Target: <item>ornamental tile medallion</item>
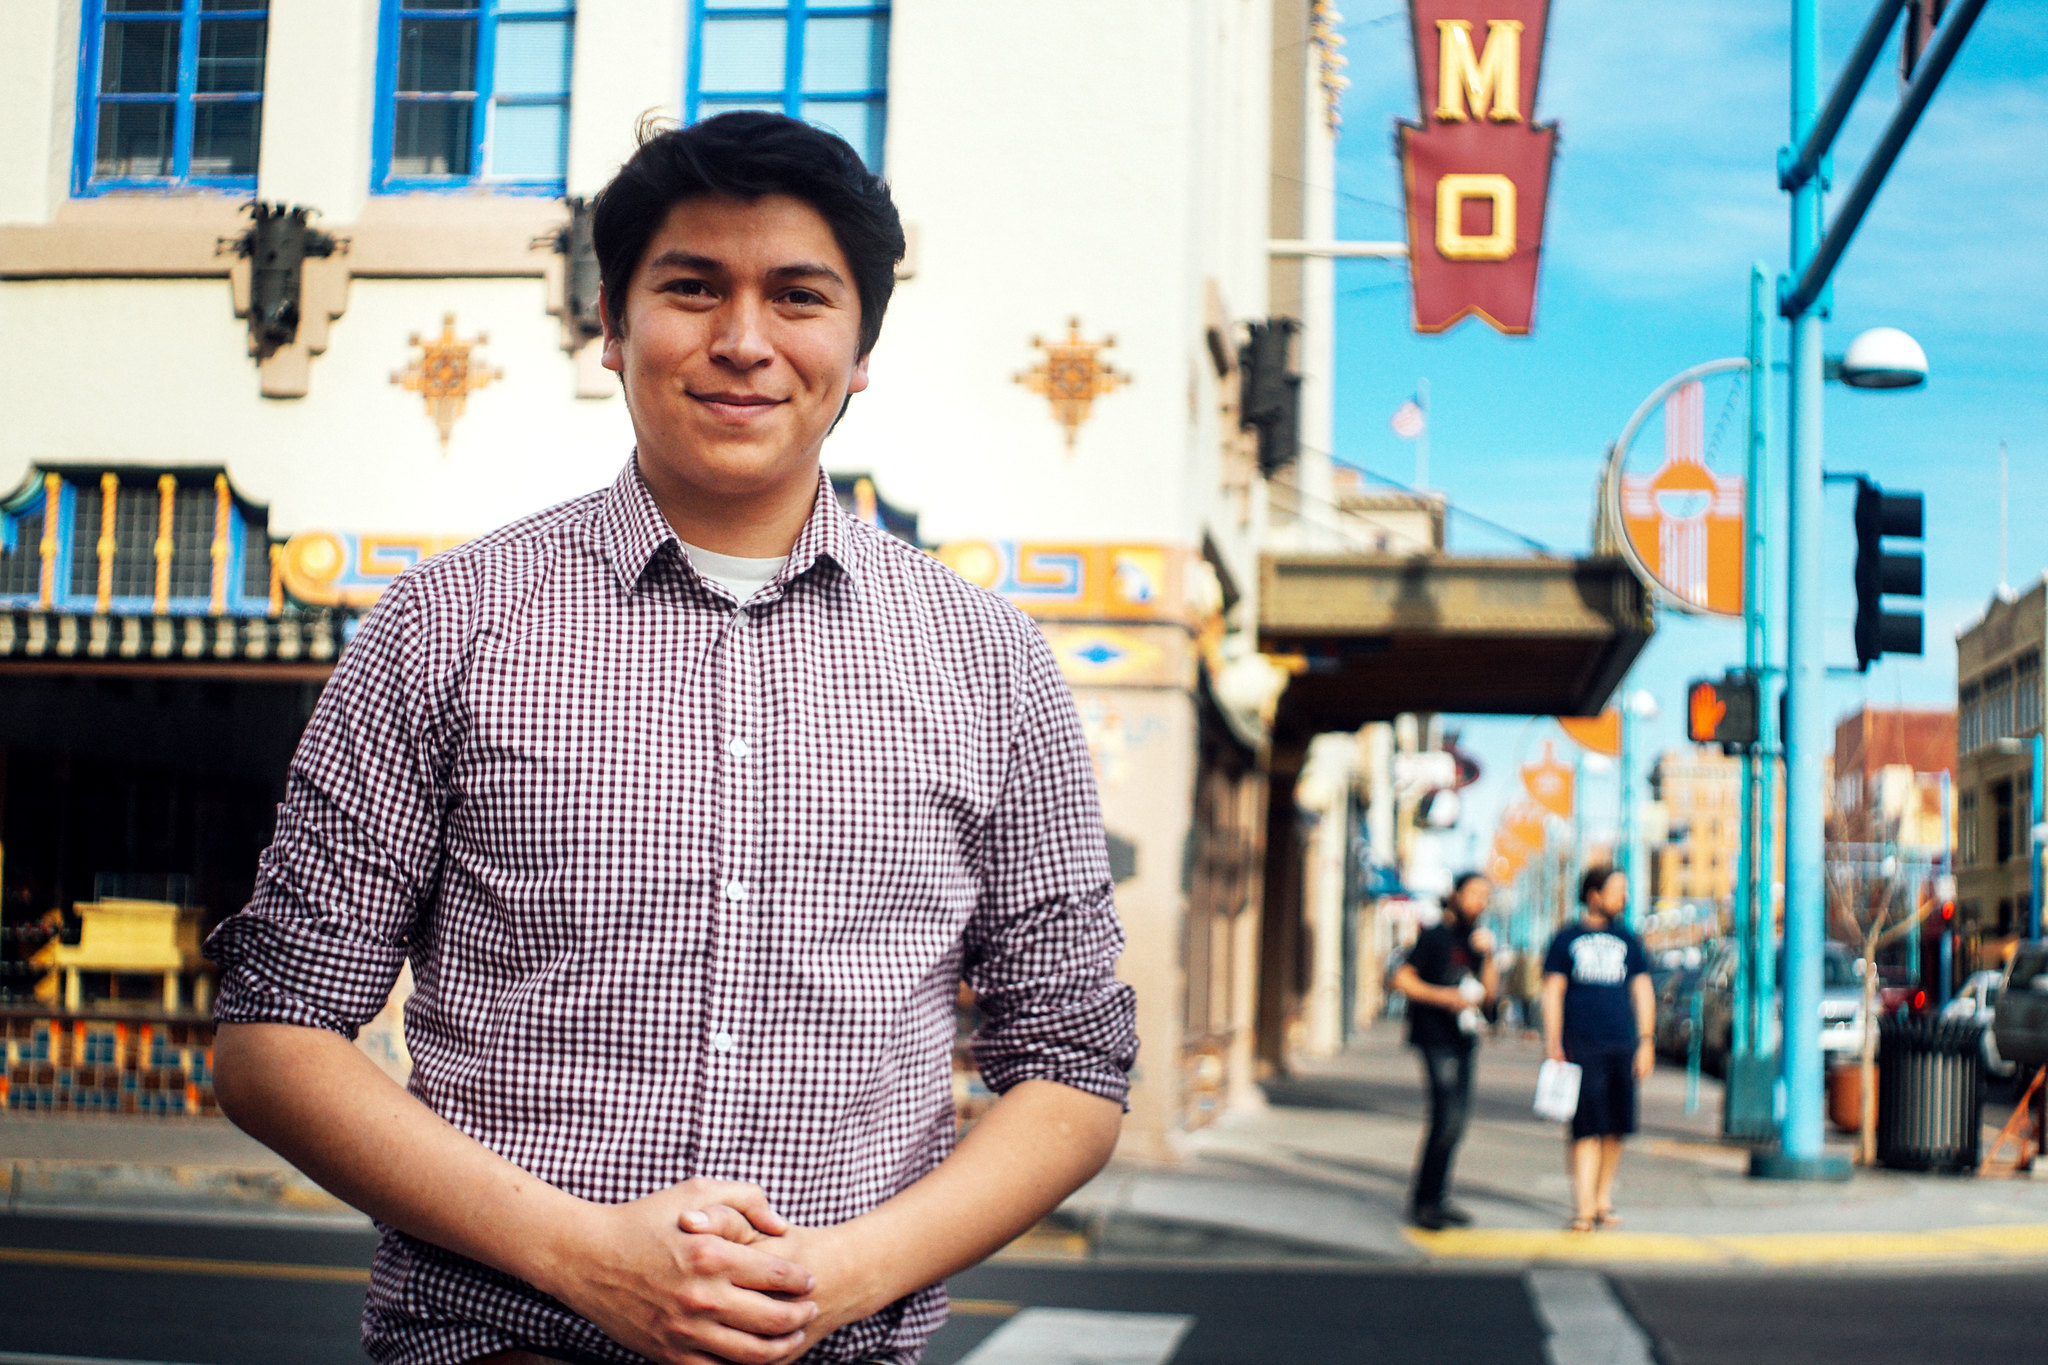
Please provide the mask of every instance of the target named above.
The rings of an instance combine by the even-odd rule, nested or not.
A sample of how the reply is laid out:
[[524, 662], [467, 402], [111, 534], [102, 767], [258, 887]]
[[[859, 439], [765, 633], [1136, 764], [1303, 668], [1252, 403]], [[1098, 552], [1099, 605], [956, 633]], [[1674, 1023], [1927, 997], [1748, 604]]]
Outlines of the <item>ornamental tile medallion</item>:
[[1050, 342], [1034, 335], [1030, 344], [1046, 354], [1037, 366], [1015, 376], [1016, 382], [1049, 400], [1055, 419], [1063, 429], [1068, 452], [1074, 449], [1080, 427], [1089, 416], [1094, 400], [1130, 383], [1132, 379], [1103, 360], [1100, 353], [1115, 346], [1113, 335], [1095, 343], [1082, 338], [1079, 317], [1071, 318], [1067, 338]]
[[505, 376], [503, 371], [484, 366], [475, 352], [489, 340], [483, 332], [468, 340], [457, 339], [454, 314], [445, 314], [440, 336], [427, 339], [416, 333], [409, 337], [408, 344], [418, 352], [406, 369], [392, 373], [392, 383], [421, 395], [428, 414], [438, 428], [442, 450], [445, 456], [456, 419], [464, 412], [468, 395]]

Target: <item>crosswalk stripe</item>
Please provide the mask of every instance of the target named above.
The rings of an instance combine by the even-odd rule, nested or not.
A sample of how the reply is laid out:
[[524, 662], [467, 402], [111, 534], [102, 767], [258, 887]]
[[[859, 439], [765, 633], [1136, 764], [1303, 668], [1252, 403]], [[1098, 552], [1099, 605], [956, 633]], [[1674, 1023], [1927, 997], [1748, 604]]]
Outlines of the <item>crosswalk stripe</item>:
[[1532, 1303], [1547, 1332], [1544, 1348], [1546, 1365], [1656, 1365], [1649, 1342], [1628, 1311], [1617, 1301], [1605, 1276], [1595, 1271], [1570, 1269], [1538, 1269], [1528, 1272], [1527, 1284]]
[[1028, 1308], [1019, 1312], [963, 1359], [960, 1365], [1166, 1365], [1196, 1321], [1193, 1316], [1042, 1308]]

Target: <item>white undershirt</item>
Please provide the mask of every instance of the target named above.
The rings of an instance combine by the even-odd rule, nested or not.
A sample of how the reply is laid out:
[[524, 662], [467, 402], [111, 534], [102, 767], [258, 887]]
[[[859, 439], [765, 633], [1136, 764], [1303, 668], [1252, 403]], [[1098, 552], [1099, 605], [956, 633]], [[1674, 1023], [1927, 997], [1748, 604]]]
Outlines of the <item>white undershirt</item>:
[[769, 558], [745, 558], [721, 554], [682, 542], [692, 564], [700, 575], [725, 586], [742, 605], [781, 572], [788, 559], [787, 555]]

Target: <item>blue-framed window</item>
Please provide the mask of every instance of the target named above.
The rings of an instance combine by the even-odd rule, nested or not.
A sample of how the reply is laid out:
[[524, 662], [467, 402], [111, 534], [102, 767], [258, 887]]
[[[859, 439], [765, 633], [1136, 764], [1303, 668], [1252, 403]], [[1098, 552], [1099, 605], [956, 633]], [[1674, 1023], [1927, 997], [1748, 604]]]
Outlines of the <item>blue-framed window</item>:
[[[248, 503], [225, 484], [224, 475], [208, 470], [37, 470], [18, 493], [0, 504], [0, 609], [44, 609], [78, 614], [267, 615], [270, 609], [272, 571], [266, 509]], [[216, 569], [216, 546], [224, 553]]]
[[379, 193], [486, 186], [517, 192], [561, 195], [566, 181], [574, 0], [383, 0], [373, 186]]
[[882, 170], [887, 98], [889, 5], [865, 0], [693, 0], [693, 19], [685, 107], [691, 122], [735, 109], [764, 109], [784, 113], [828, 128], [848, 140], [874, 171]]
[[84, 0], [74, 191], [84, 195], [108, 190], [195, 187], [247, 192], [255, 190], [265, 75], [268, 0]]

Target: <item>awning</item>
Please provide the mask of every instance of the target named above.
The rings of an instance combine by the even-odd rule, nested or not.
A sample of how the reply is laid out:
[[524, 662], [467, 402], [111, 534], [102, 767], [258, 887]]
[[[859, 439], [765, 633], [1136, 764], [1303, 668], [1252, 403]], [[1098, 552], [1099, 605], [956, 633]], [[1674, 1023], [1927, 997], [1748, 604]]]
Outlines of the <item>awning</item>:
[[1300, 742], [1317, 733], [1348, 730], [1410, 712], [1552, 715], [1593, 715], [1605, 704], [1655, 629], [1646, 589], [1618, 557], [1477, 557], [1282, 553], [1263, 557], [1259, 609], [1260, 649], [1291, 660], [1297, 671], [1280, 700], [1276, 740]]

